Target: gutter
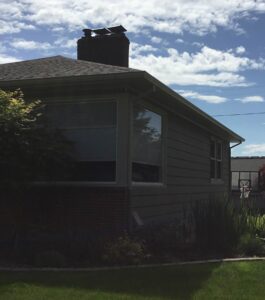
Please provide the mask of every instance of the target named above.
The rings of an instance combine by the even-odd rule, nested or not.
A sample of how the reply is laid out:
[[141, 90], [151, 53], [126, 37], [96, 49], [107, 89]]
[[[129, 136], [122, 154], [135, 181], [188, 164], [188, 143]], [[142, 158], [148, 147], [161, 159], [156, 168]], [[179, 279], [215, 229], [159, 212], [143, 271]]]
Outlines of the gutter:
[[243, 141], [239, 141], [238, 143], [230, 147], [230, 149], [231, 149], [243, 143], [241, 142]]

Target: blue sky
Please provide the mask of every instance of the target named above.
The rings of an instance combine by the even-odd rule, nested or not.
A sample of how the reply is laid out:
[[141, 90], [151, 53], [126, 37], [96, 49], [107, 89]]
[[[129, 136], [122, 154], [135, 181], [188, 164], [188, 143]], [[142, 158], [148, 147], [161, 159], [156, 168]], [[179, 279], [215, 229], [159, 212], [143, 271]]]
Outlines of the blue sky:
[[[96, 28], [113, 26], [121, 24], [128, 30], [127, 34], [131, 42], [130, 55], [130, 66], [147, 71], [209, 114], [214, 115], [224, 114], [265, 112], [265, 44], [264, 39], [265, 17], [265, 0], [164, 0], [132, 0], [125, 2], [121, 0], [44, 0], [0, 0], [0, 64], [21, 60], [31, 59], [55, 55], [61, 55], [76, 58], [76, 40], [81, 37], [83, 28]], [[256, 115], [215, 117], [221, 122], [246, 139], [245, 143], [233, 149], [233, 155], [265, 155], [265, 114]]]

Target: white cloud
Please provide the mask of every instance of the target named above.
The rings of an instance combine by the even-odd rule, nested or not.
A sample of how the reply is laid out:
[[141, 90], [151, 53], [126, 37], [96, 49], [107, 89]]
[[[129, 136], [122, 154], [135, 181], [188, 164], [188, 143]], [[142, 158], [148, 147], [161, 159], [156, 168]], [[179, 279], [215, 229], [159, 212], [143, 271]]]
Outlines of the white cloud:
[[242, 98], [236, 100], [243, 102], [242, 103], [258, 102], [259, 104], [260, 102], [264, 102], [264, 98], [260, 96], [249, 96]]
[[130, 44], [131, 50], [130, 48], [132, 57], [136, 57], [142, 54], [142, 53], [151, 52], [156, 52], [158, 49], [150, 45], [143, 45], [133, 42], [131, 42]]
[[6, 34], [17, 33], [21, 31], [22, 30], [26, 30], [24, 29], [30, 30], [35, 29], [35, 26], [31, 24], [27, 24], [23, 22], [19, 22], [14, 20], [15, 21], [8, 21], [0, 20], [0, 34]]
[[222, 97], [214, 95], [209, 95], [201, 94], [196, 92], [185, 90], [181, 90], [177, 91], [180, 95], [188, 99], [188, 98], [205, 101], [205, 102], [213, 104], [218, 104], [226, 102], [228, 100], [224, 97]]
[[151, 38], [151, 42], [159, 44], [160, 42], [161, 44], [162, 39], [161, 38], [156, 36], [152, 36]]
[[62, 37], [64, 38], [57, 38], [57, 40], [55, 40], [53, 44], [46, 42], [40, 42], [31, 40], [19, 39], [15, 39], [10, 42], [8, 44], [17, 49], [28, 50], [49, 50], [57, 48], [76, 48], [77, 44], [77, 39], [69, 39]]
[[54, 43], [57, 47], [64, 48], [72, 48], [76, 49], [77, 45], [77, 38], [72, 39], [62, 38], [58, 38]]
[[216, 32], [219, 27], [229, 28], [238, 32], [242, 31], [238, 24], [238, 19], [249, 17], [256, 12], [265, 13], [265, 4], [263, 0], [231, 0], [227, 1], [215, 0], [177, 0], [172, 2], [171, 0], [150, 0], [146, 1], [136, 0], [132, 0], [125, 3], [121, 0], [115, 0], [111, 1], [107, 0], [96, 1], [92, 0], [12, 0], [6, 1], [1, 0], [0, 5], [1, 17], [2, 23], [0, 27], [2, 33], [6, 32], [17, 32], [27, 26], [28, 22], [33, 26], [45, 25], [51, 27], [66, 27], [71, 30], [86, 26], [87, 22], [96, 26], [110, 26], [121, 23], [131, 32], [138, 32], [145, 28], [152, 28], [161, 32], [182, 33], [186, 31], [201, 35], [211, 32]]
[[179, 38], [175, 41], [178, 43], [184, 43], [184, 40]]
[[8, 63], [12, 62], [19, 61], [19, 59], [10, 55], [6, 54], [7, 52], [7, 48], [5, 43], [1, 42], [0, 43], [0, 64]]
[[193, 42], [192, 45], [197, 47], [202, 48], [204, 45], [204, 43], [197, 42]]
[[15, 57], [11, 56], [9, 56], [5, 54], [0, 53], [0, 64], [3, 64], [13, 62], [19, 61], [19, 59]]
[[262, 144], [252, 144], [246, 145], [245, 144], [244, 149], [242, 153], [245, 155], [265, 155], [265, 143], [260, 143]]
[[48, 50], [52, 48], [52, 45], [46, 42], [38, 42], [30, 40], [19, 39], [15, 39], [9, 44], [13, 47], [17, 49], [30, 50], [36, 50], [34, 49], [43, 50]]
[[237, 54], [241, 54], [245, 53], [246, 50], [245, 49], [243, 46], [240, 46], [236, 48], [236, 52]]
[[245, 77], [239, 74], [241, 71], [257, 69], [264, 69], [265, 63], [263, 60], [254, 60], [246, 57], [238, 56], [229, 50], [227, 51], [221, 51], [204, 46], [199, 52], [193, 53], [183, 52], [181, 53], [169, 47], [167, 56], [156, 56], [151, 53], [145, 55], [141, 54], [133, 55], [131, 59], [131, 66], [138, 69], [146, 70], [154, 76], [158, 78], [166, 84], [191, 85], [203, 85], [224, 87], [235, 86], [248, 86], [252, 84], [246, 81]]

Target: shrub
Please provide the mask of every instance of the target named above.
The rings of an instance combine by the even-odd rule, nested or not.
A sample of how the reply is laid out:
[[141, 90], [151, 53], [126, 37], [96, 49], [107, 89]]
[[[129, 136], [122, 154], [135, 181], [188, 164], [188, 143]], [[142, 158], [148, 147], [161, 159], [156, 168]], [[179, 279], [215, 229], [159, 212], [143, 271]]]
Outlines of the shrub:
[[108, 243], [105, 248], [103, 259], [106, 262], [110, 264], [125, 265], [138, 264], [144, 261], [145, 257], [146, 257], [145, 250], [143, 243], [143, 242], [130, 238], [126, 233], [125, 235], [120, 237], [113, 241]]
[[66, 259], [64, 255], [59, 252], [55, 250], [48, 250], [50, 251], [45, 251], [40, 253], [36, 256], [35, 261], [36, 266], [41, 267], [64, 267], [66, 264]]
[[170, 223], [166, 223], [150, 224], [143, 227], [138, 230], [135, 234], [137, 236], [144, 240], [147, 250], [152, 252], [152, 254], [161, 256], [169, 252], [171, 253], [174, 252], [177, 246], [176, 239], [176, 224], [172, 222]]
[[231, 201], [220, 199], [218, 200], [211, 200], [195, 204], [194, 209], [195, 231], [197, 246], [202, 250], [221, 254], [223, 255], [232, 254], [239, 251], [240, 254], [249, 255], [259, 255], [263, 253], [263, 244], [262, 239], [255, 238], [257, 236], [260, 238], [265, 236], [265, 217], [254, 213], [251, 209], [243, 205], [236, 209]]
[[242, 255], [254, 256], [255, 255], [265, 255], [265, 245], [264, 241], [254, 236], [249, 233], [245, 233], [247, 234], [242, 235], [239, 242], [238, 248], [238, 252]]
[[250, 215], [248, 218], [248, 225], [253, 233], [262, 238], [265, 238], [265, 215], [255, 215], [257, 216]]
[[231, 202], [221, 199], [219, 200], [212, 200], [196, 203], [193, 210], [195, 226], [196, 243], [200, 250], [218, 253], [221, 254], [231, 254], [236, 248], [243, 233], [249, 231], [248, 226], [247, 211], [238, 212]]

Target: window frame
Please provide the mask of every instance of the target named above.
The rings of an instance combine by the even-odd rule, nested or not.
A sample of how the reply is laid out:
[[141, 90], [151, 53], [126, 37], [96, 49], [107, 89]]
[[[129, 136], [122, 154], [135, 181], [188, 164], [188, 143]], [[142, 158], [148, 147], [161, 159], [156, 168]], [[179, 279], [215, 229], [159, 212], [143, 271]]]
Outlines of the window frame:
[[[131, 110], [130, 117], [130, 150], [129, 161], [129, 185], [134, 186], [156, 186], [160, 187], [166, 185], [166, 147], [165, 143], [166, 139], [166, 126], [167, 122], [166, 113], [160, 109], [156, 106], [149, 102], [143, 100], [141, 101], [132, 101], [130, 107], [130, 112]], [[134, 130], [134, 106], [139, 106], [147, 110], [159, 115], [161, 118], [161, 160], [160, 181], [156, 182], [137, 181], [133, 181], [133, 166], [132, 168], [133, 160], [133, 154], [132, 150]]]
[[[118, 184], [118, 156], [119, 134], [118, 134], [120, 123], [119, 118], [119, 114], [120, 104], [118, 98], [109, 98], [111, 97], [103, 98], [97, 98], [96, 95], [93, 99], [89, 99], [86, 97], [80, 97], [74, 101], [72, 97], [68, 99], [65, 97], [61, 99], [59, 97], [53, 100], [54, 101], [49, 101], [45, 102], [45, 105], [56, 105], [61, 104], [59, 105], [70, 104], [79, 104], [100, 103], [113, 102], [116, 106], [116, 135], [115, 133], [116, 141], [116, 146], [115, 165], [116, 163], [115, 172], [115, 181], [98, 181], [78, 180], [75, 181], [71, 180], [63, 180], [61, 181], [57, 180], [52, 183], [50, 182], [43, 182], [39, 181], [34, 183], [38, 185], [49, 184], [55, 184], [59, 186], [63, 186], [67, 185], [74, 186], [112, 186]], [[113, 127], [112, 125], [108, 126], [104, 125], [103, 127]], [[77, 129], [79, 127], [72, 127], [73, 129]], [[62, 132], [66, 129], [62, 128]], [[69, 126], [66, 130], [71, 128]], [[83, 126], [79, 128], [84, 128]]]
[[[224, 149], [223, 145], [223, 141], [219, 139], [215, 138], [211, 138], [210, 141], [210, 156], [209, 154], [210, 160], [210, 177], [211, 183], [223, 183], [223, 149]], [[212, 161], [214, 164], [214, 177], [212, 177], [212, 171], [211, 166], [212, 168]], [[212, 143], [214, 143], [214, 156], [212, 156]], [[218, 164], [220, 164], [220, 178], [218, 175]], [[219, 158], [218, 151], [218, 146], [219, 144], [221, 148], [220, 151], [220, 156]]]

